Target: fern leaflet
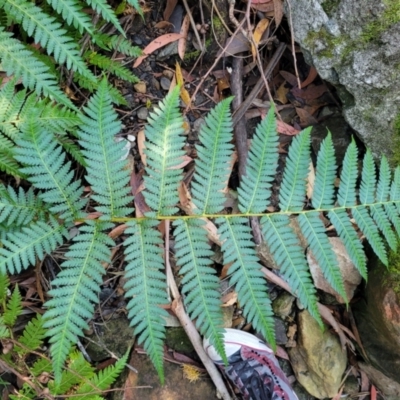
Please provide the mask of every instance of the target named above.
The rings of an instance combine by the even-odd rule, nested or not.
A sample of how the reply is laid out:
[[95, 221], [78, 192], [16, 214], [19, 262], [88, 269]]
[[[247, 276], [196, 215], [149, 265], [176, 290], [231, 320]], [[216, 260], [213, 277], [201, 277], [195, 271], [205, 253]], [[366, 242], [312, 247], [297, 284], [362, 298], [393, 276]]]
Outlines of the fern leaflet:
[[317, 306], [316, 292], [310, 276], [304, 253], [298, 242], [298, 239], [289, 224], [291, 219], [286, 215], [266, 215], [261, 220], [262, 232], [277, 265], [280, 265], [280, 271], [294, 292], [299, 298], [301, 302], [322, 327], [323, 325]]
[[175, 246], [176, 250], [175, 255], [177, 263], [180, 268], [179, 272], [183, 277], [181, 284], [183, 285], [182, 292], [184, 295], [184, 302], [191, 319], [196, 319], [196, 324], [201, 334], [208, 338], [222, 357], [223, 361], [227, 363], [223, 340], [223, 318], [221, 310], [221, 304], [219, 290], [219, 282], [218, 278], [215, 274], [215, 269], [211, 268], [212, 261], [210, 258], [213, 254], [208, 243], [206, 232], [203, 227], [204, 221], [197, 219], [190, 220], [178, 220], [174, 222], [175, 230], [174, 234], [176, 242]]
[[246, 171], [245, 175], [241, 180], [238, 188], [239, 204], [239, 209], [243, 214], [250, 213], [260, 213], [266, 210], [270, 194], [272, 183], [275, 178], [275, 173], [278, 161], [278, 135], [276, 130], [275, 109], [271, 107], [266, 117], [257, 127], [254, 137], [252, 141], [246, 165]]
[[67, 260], [62, 263], [62, 269], [53, 283], [54, 288], [48, 292], [54, 297], [45, 304], [48, 309], [44, 316], [45, 321], [44, 327], [48, 329], [47, 334], [51, 343], [51, 351], [56, 380], [60, 380], [62, 367], [67, 358], [72, 346], [77, 340], [77, 336], [83, 336], [83, 329], [89, 328], [86, 320], [91, 318], [94, 310], [94, 306], [98, 301], [97, 297], [105, 270], [101, 263], [110, 261], [111, 254], [110, 249], [115, 243], [103, 231], [113, 225], [103, 222], [87, 221], [86, 225], [80, 227], [80, 234], [74, 238], [74, 242], [66, 254]]
[[168, 303], [165, 290], [166, 284], [165, 276], [162, 272], [164, 266], [160, 246], [163, 242], [159, 231], [155, 229], [158, 224], [156, 220], [146, 220], [144, 221], [132, 221], [128, 223], [128, 228], [125, 232], [128, 236], [124, 243], [126, 260], [128, 263], [126, 267], [126, 283], [124, 287], [126, 291], [125, 296], [128, 300], [127, 308], [129, 312], [128, 316], [134, 329], [134, 333], [138, 336], [139, 343], [143, 343], [144, 348], [149, 355], [162, 381], [164, 380], [163, 363], [163, 340], [165, 336], [165, 319], [169, 314], [159, 306]]
[[193, 200], [198, 209], [196, 212], [200, 214], [211, 214], [216, 213], [222, 210], [225, 199], [223, 190], [227, 184], [229, 176], [229, 165], [232, 155], [233, 149], [233, 145], [230, 143], [232, 139], [232, 123], [229, 109], [232, 99], [231, 97], [220, 102], [207, 116], [200, 129], [199, 139], [201, 144], [196, 146], [198, 157], [195, 162], [196, 169], [193, 178], [192, 186]]
[[10, 327], [14, 326], [17, 318], [22, 312], [22, 297], [19, 290], [18, 284], [13, 291], [10, 298], [6, 304], [3, 315], [3, 322]]
[[286, 163], [279, 195], [279, 204], [282, 211], [299, 211], [303, 209], [306, 192], [306, 180], [309, 172], [310, 158], [310, 135], [312, 127], [311, 127], [304, 130], [294, 138], [290, 147], [288, 157]]
[[19, 337], [18, 342], [25, 347], [16, 346], [16, 351], [22, 354], [33, 351], [39, 348], [43, 342], [45, 335], [45, 330], [43, 326], [43, 317], [39, 314], [30, 321], [26, 326], [23, 332], [22, 336]]
[[79, 143], [84, 148], [82, 152], [85, 158], [87, 173], [86, 179], [91, 185], [94, 192], [92, 198], [99, 204], [95, 209], [103, 214], [103, 219], [119, 217], [124, 217], [134, 210], [125, 206], [133, 200], [128, 186], [129, 174], [125, 168], [126, 160], [121, 159], [124, 153], [124, 142], [115, 142], [115, 135], [120, 131], [120, 123], [112, 106], [112, 102], [108, 93], [107, 81], [103, 79], [96, 94], [92, 98], [84, 109], [88, 116], [81, 115], [82, 124], [79, 133]]
[[267, 294], [267, 288], [255, 250], [251, 242], [251, 236], [250, 229], [247, 225], [248, 221], [244, 218], [236, 218], [233, 220], [226, 218], [220, 218], [216, 221], [219, 225], [218, 231], [223, 243], [221, 248], [224, 256], [224, 264], [232, 263], [228, 271], [230, 278], [230, 284], [235, 286], [239, 301], [243, 306], [244, 315], [257, 331], [259, 331], [274, 348], [275, 346], [275, 338], [273, 317], [270, 300]]
[[57, 62], [62, 63], [66, 62], [67, 68], [76, 70], [89, 79], [94, 80], [96, 79], [86, 66], [79, 54], [74, 41], [66, 35], [66, 30], [60, 28], [60, 24], [52, 17], [46, 14], [38, 7], [32, 3], [21, 0], [1, 0], [0, 5], [2, 5], [7, 13], [13, 17], [19, 24], [20, 22], [28, 35], [33, 37], [34, 41], [41, 44], [46, 49], [49, 54], [52, 54]]
[[158, 215], [173, 215], [177, 210], [176, 205], [179, 199], [177, 189], [181, 180], [182, 170], [180, 166], [183, 160], [184, 152], [182, 149], [184, 144], [183, 136], [183, 119], [178, 110], [179, 100], [179, 87], [176, 87], [159, 105], [152, 114], [151, 112], [145, 130], [146, 141], [145, 143], [146, 149], [145, 149], [147, 164], [144, 179], [146, 190], [144, 194], [147, 203], [154, 212], [147, 215], [149, 216]]

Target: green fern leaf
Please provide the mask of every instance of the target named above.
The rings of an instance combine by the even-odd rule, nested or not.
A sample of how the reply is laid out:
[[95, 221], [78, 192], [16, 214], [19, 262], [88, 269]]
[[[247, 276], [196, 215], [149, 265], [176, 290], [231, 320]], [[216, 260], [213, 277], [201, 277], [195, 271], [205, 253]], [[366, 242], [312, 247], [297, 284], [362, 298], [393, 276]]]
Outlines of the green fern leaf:
[[0, 339], [5, 339], [10, 337], [10, 329], [5, 325], [3, 316], [0, 316]]
[[109, 38], [108, 46], [112, 49], [116, 50], [126, 55], [131, 57], [135, 57], [135, 58], [140, 56], [144, 53], [143, 52], [138, 46], [132, 46], [131, 42], [120, 35], [119, 36], [115, 35], [114, 35]]
[[0, 274], [0, 304], [2, 304], [5, 302], [8, 292], [8, 288], [10, 284], [10, 281], [7, 275], [5, 274]]
[[222, 210], [226, 199], [223, 190], [227, 184], [229, 176], [229, 166], [233, 152], [232, 137], [232, 120], [230, 112], [230, 105], [233, 98], [227, 98], [219, 103], [214, 109], [210, 111], [200, 129], [199, 140], [202, 145], [196, 145], [196, 148], [198, 157], [195, 161], [195, 172], [193, 177], [192, 186], [193, 202], [199, 210], [194, 210], [199, 214], [213, 214]]
[[83, 188], [80, 180], [73, 180], [74, 176], [70, 162], [65, 163], [65, 156], [61, 147], [57, 145], [52, 135], [41, 127], [32, 117], [28, 122], [20, 127], [24, 135], [16, 141], [18, 145], [16, 159], [27, 166], [20, 170], [29, 176], [28, 180], [39, 189], [47, 190], [38, 195], [42, 200], [50, 205], [50, 210], [54, 213], [60, 213], [60, 217], [66, 220], [71, 220], [79, 218], [83, 215], [81, 211], [87, 200], [81, 199]]
[[[9, 175], [21, 177], [25, 177], [25, 175], [20, 171], [20, 167], [14, 158], [14, 152], [13, 145], [9, 141], [1, 140], [3, 139], [0, 135], [0, 171], [6, 172]], [[10, 146], [10, 148], [6, 148], [6, 146]]]
[[[70, 354], [68, 358], [68, 369], [62, 370], [61, 381], [49, 382], [48, 387], [52, 395], [61, 395], [67, 393], [75, 386], [82, 383], [82, 381], [86, 381], [92, 378], [95, 374], [94, 368], [86, 361], [82, 353], [74, 349]], [[96, 387], [92, 386], [92, 391], [96, 389]]]
[[36, 257], [41, 261], [47, 253], [48, 255], [64, 242], [63, 236], [67, 237], [68, 235], [64, 226], [58, 224], [52, 219], [51, 223], [39, 221], [32, 224], [28, 227], [23, 227], [20, 232], [10, 233], [2, 241], [3, 246], [0, 250], [0, 273], [4, 275], [7, 271], [11, 274], [20, 273], [22, 269], [27, 269], [30, 265], [34, 265], [36, 261]]
[[325, 232], [325, 228], [319, 216], [319, 212], [309, 212], [300, 214], [298, 218], [301, 230], [309, 245], [311, 250], [319, 265], [326, 279], [335, 291], [340, 294], [343, 299], [348, 303], [347, 295], [346, 294], [340, 269], [339, 268], [337, 259], [327, 236]]
[[336, 171], [337, 167], [335, 157], [335, 152], [330, 131], [321, 144], [317, 159], [317, 164], [315, 182], [312, 197], [312, 204], [315, 209], [328, 208], [332, 208], [334, 201], [334, 194], [335, 192], [334, 183], [336, 176]]
[[113, 226], [110, 224], [93, 221], [87, 221], [86, 225], [80, 227], [80, 234], [74, 237], [74, 242], [66, 254], [67, 260], [62, 263], [62, 269], [53, 283], [53, 288], [48, 293], [54, 297], [45, 304], [48, 309], [44, 316], [45, 321], [44, 327], [48, 329], [46, 334], [52, 344], [50, 349], [55, 373], [56, 381], [61, 381], [61, 371], [73, 344], [77, 343], [77, 337], [83, 335], [83, 330], [89, 328], [86, 320], [91, 318], [94, 310], [94, 306], [98, 301], [98, 295], [105, 271], [102, 262], [110, 262], [111, 255], [110, 249], [115, 243], [103, 231]]
[[252, 238], [247, 218], [219, 218], [215, 221], [219, 224], [218, 232], [223, 243], [221, 248], [224, 256], [224, 264], [232, 263], [228, 271], [230, 278], [230, 284], [234, 285], [235, 289], [238, 294], [238, 300], [243, 307], [243, 311], [248, 321], [252, 323], [253, 327], [262, 334], [272, 347], [275, 347], [274, 323], [270, 300], [267, 293], [267, 288], [256, 253], [251, 240]]
[[117, 17], [110, 6], [106, 0], [86, 0], [84, 1], [100, 14], [103, 18], [105, 20], [112, 23], [117, 30], [125, 37], [125, 33], [120, 24]]
[[[299, 244], [298, 238], [290, 226], [290, 218], [286, 215], [277, 215], [267, 215], [262, 217], [261, 222], [262, 231], [266, 242], [276, 263], [280, 268], [281, 273], [293, 291], [299, 298], [301, 302], [322, 327], [323, 325], [318, 309], [317, 304], [316, 291], [311, 278], [306, 260], [304, 256], [304, 252]], [[317, 247], [314, 241], [312, 243]]]
[[90, 379], [79, 387], [76, 392], [76, 396], [77, 400], [92, 400], [95, 394], [94, 387], [100, 392], [97, 394], [101, 395], [101, 391], [108, 389], [116, 380], [125, 367], [128, 358], [129, 352], [126, 352], [124, 356], [120, 359], [113, 365], [109, 366], [102, 370], [101, 370]]
[[358, 152], [356, 144], [353, 138], [351, 143], [347, 148], [343, 162], [342, 171], [340, 177], [340, 182], [337, 200], [340, 206], [345, 207], [353, 207], [356, 203], [356, 183], [358, 175], [358, 168], [357, 164]]
[[355, 266], [358, 270], [363, 278], [367, 281], [367, 275], [366, 260], [362, 245], [350, 221], [350, 219], [345, 209], [334, 209], [328, 212], [328, 216], [331, 222], [335, 228], [339, 236], [343, 242], [350, 257]]
[[39, 358], [33, 365], [30, 369], [31, 374], [36, 377], [41, 375], [44, 372], [50, 373], [52, 370], [52, 366], [51, 361], [46, 358]]
[[163, 243], [160, 232], [156, 229], [158, 221], [149, 219], [141, 221], [130, 221], [125, 232], [128, 236], [124, 243], [125, 249], [125, 258], [127, 262], [126, 271], [125, 297], [129, 300], [127, 305], [128, 317], [131, 321], [129, 325], [134, 326], [134, 333], [138, 338], [139, 343], [143, 343], [144, 348], [149, 355], [159, 375], [161, 381], [164, 382], [163, 361], [163, 340], [165, 336], [165, 318], [169, 315], [159, 305], [169, 304], [166, 295], [166, 279], [163, 273], [164, 264], [160, 247]]
[[41, 8], [25, 0], [1, 0], [0, 5], [4, 6], [5, 11], [19, 23], [20, 23], [29, 36], [33, 37], [34, 41], [41, 44], [46, 49], [49, 54], [54, 56], [55, 60], [61, 64], [66, 63], [68, 69], [72, 69], [77, 71], [88, 78], [94, 81], [96, 79], [84, 62], [80, 55], [74, 40], [70, 38], [66, 35], [66, 30], [62, 29], [56, 19], [44, 13]]
[[141, 8], [138, 0], [127, 0], [127, 3], [134, 7], [138, 13], [142, 16], [143, 16], [143, 12]]
[[146, 214], [149, 216], [172, 215], [178, 210], [176, 206], [179, 200], [178, 193], [178, 187], [182, 178], [182, 169], [180, 165], [183, 161], [185, 153], [182, 149], [184, 145], [183, 132], [183, 119], [179, 111], [179, 87], [176, 87], [159, 105], [149, 117], [147, 126], [145, 128], [146, 145], [145, 153], [147, 157], [146, 175], [144, 177], [144, 181], [146, 190], [143, 193], [148, 206], [155, 212]]
[[19, 186], [18, 194], [11, 186], [6, 187], [0, 183], [0, 222], [4, 222], [8, 225], [14, 224], [18, 226], [24, 225], [28, 225], [32, 222], [34, 218], [42, 219], [43, 221], [46, 209], [41, 199], [35, 196], [32, 188], [26, 192]]
[[361, 203], [364, 204], [370, 204], [374, 203], [375, 199], [376, 183], [376, 178], [375, 165], [371, 151], [368, 148], [363, 161], [362, 177], [359, 194]]
[[17, 318], [22, 312], [22, 297], [19, 290], [18, 285], [16, 285], [12, 293], [10, 298], [6, 304], [3, 314], [3, 318], [4, 324], [10, 327], [14, 327]]
[[392, 223], [400, 234], [400, 218], [395, 212], [393, 204], [387, 203], [389, 197], [391, 174], [389, 165], [386, 157], [383, 157], [380, 165], [378, 186], [376, 192], [376, 202], [381, 203], [385, 203], [387, 204], [375, 204], [370, 207], [372, 217], [385, 238], [390, 247], [394, 251], [396, 251], [398, 240], [391, 226]]
[[104, 70], [113, 74], [122, 79], [132, 83], [136, 83], [140, 80], [133, 74], [132, 74], [130, 70], [122, 66], [120, 62], [113, 60], [106, 56], [99, 54], [95, 52], [88, 52], [83, 56], [90, 64], [98, 67]]
[[103, 214], [102, 219], [124, 217], [132, 212], [132, 208], [125, 207], [132, 202], [129, 185], [129, 173], [126, 167], [127, 161], [123, 159], [124, 149], [124, 142], [115, 142], [115, 135], [120, 132], [121, 125], [116, 113], [113, 109], [106, 80], [103, 80], [97, 92], [90, 100], [84, 109], [87, 115], [81, 117], [82, 122], [81, 129], [78, 134], [80, 138], [79, 143], [83, 147], [82, 154], [84, 155], [87, 172], [86, 179], [90, 184], [94, 193], [91, 197], [99, 204], [95, 209]]
[[48, 67], [34, 56], [33, 52], [29, 50], [20, 42], [12, 37], [12, 33], [4, 32], [4, 28], [0, 26], [0, 52], [3, 70], [9, 75], [13, 75], [17, 78], [21, 79], [24, 86], [30, 89], [34, 89], [39, 95], [43, 94], [72, 109], [78, 110], [59, 88], [57, 81], [49, 71]]
[[278, 151], [278, 135], [276, 129], [275, 108], [271, 107], [265, 119], [258, 125], [253, 139], [251, 145], [246, 165], [246, 172], [245, 176], [241, 178], [240, 185], [238, 188], [239, 202], [239, 208], [242, 213], [260, 213], [266, 210], [271, 193], [271, 187], [274, 180], [279, 156]]
[[24, 347], [16, 346], [15, 349], [19, 354], [28, 354], [33, 351], [38, 349], [41, 345], [45, 337], [45, 331], [43, 325], [43, 319], [41, 315], [37, 314], [26, 326], [24, 330], [22, 335], [18, 339], [19, 343]]
[[310, 156], [310, 135], [312, 127], [310, 127], [302, 131], [294, 138], [290, 147], [287, 159], [279, 194], [279, 203], [281, 210], [285, 212], [290, 211], [301, 211], [304, 206], [306, 191], [306, 180], [309, 174]]
[[373, 220], [370, 216], [368, 212], [368, 208], [361, 206], [352, 209], [352, 214], [357, 224], [366, 237], [368, 241], [373, 249], [375, 253], [380, 259], [384, 265], [388, 266], [388, 261], [385, 246], [382, 240], [378, 230]]
[[80, 148], [73, 140], [66, 136], [57, 136], [56, 139], [58, 143], [62, 146], [65, 151], [69, 154], [81, 165], [86, 167], [86, 162]]
[[58, 14], [62, 15], [63, 19], [70, 25], [73, 25], [80, 33], [87, 32], [92, 35], [93, 33], [93, 26], [90, 19], [88, 14], [83, 11], [83, 5], [79, 1], [73, 0], [46, 0], [48, 4], [50, 4]]
[[179, 274], [184, 276], [181, 282], [183, 286], [182, 291], [184, 295], [184, 302], [191, 320], [196, 320], [196, 325], [203, 336], [207, 337], [214, 346], [224, 362], [228, 362], [226, 357], [223, 339], [223, 319], [219, 289], [219, 281], [215, 269], [211, 267], [212, 261], [210, 257], [214, 254], [208, 242], [207, 236], [204, 226], [204, 221], [195, 219], [189, 220], [178, 220], [174, 222], [175, 229], [174, 234], [176, 242], [175, 245], [176, 252], [175, 253], [177, 264], [180, 268]]

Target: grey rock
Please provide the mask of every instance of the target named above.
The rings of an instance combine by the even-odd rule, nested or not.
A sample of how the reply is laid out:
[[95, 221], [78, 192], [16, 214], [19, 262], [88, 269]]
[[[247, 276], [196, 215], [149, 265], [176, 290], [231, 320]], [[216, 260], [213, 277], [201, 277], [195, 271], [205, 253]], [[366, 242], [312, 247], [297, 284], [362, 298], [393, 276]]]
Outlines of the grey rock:
[[398, 10], [398, 0], [365, 0], [361, 2], [353, 0], [299, 0], [291, 3], [291, 16], [295, 38], [303, 49], [307, 62], [315, 66], [321, 77], [335, 85], [344, 105], [343, 112], [347, 121], [376, 157], [384, 154], [391, 156], [395, 120], [400, 111], [400, 88], [398, 84], [400, 76], [400, 19], [394, 10]]
[[164, 90], [169, 90], [171, 83], [171, 81], [167, 78], [163, 76], [162, 78], [161, 76], [160, 82], [161, 88]]
[[137, 117], [142, 120], [147, 120], [149, 112], [147, 108], [145, 107], [141, 107], [137, 112]]
[[287, 318], [291, 313], [293, 308], [295, 297], [291, 295], [285, 291], [286, 292], [283, 292], [273, 301], [272, 306], [274, 313], [274, 314], [283, 319]]

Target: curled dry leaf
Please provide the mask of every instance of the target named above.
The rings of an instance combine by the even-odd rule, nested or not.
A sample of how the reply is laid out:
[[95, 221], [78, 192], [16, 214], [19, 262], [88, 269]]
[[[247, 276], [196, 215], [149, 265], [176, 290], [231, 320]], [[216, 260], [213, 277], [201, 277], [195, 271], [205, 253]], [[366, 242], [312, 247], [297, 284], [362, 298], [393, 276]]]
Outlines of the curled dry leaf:
[[282, 0], [273, 0], [274, 10], [274, 14], [276, 27], [278, 27], [280, 24], [282, 20], [283, 16], [283, 7]]
[[175, 33], [168, 33], [170, 34], [165, 34], [155, 39], [148, 45], [147, 45], [143, 51], [143, 55], [137, 58], [134, 64], [133, 65], [134, 68], [137, 68], [143, 61], [146, 58], [155, 51], [164, 46], [170, 43], [180, 39], [183, 37], [181, 34]]
[[184, 37], [178, 40], [178, 53], [182, 61], [184, 57], [186, 49], [187, 37], [189, 29], [190, 23], [189, 14], [186, 14], [183, 20], [182, 25], [180, 30], [180, 34]]
[[190, 108], [191, 105], [190, 96], [188, 92], [184, 86], [184, 81], [182, 72], [179, 64], [177, 61], [176, 66], [176, 73], [175, 71], [176, 80], [177, 84], [181, 86], [180, 92], [180, 96], [185, 105]]
[[268, 27], [269, 25], [269, 20], [265, 18], [262, 18], [258, 23], [254, 31], [253, 36], [253, 42], [251, 45], [251, 49], [253, 58], [253, 62], [256, 58], [256, 54], [258, 46], [260, 42], [261, 38]]
[[297, 135], [300, 131], [282, 121], [278, 120], [277, 121], [277, 130], [279, 133], [291, 136]]
[[145, 134], [143, 129], [139, 131], [137, 137], [138, 148], [141, 158], [141, 160], [144, 166], [147, 166], [146, 155], [144, 151], [145, 147]]

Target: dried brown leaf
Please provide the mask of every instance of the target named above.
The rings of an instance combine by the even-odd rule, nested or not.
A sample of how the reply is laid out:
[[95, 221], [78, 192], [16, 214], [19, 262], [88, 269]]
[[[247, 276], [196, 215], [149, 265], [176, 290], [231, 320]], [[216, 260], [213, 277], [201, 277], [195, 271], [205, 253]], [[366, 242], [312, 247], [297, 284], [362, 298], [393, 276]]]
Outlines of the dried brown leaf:
[[178, 40], [178, 53], [182, 61], [184, 59], [186, 49], [187, 37], [189, 29], [190, 23], [190, 21], [189, 14], [186, 14], [182, 22], [182, 27], [181, 25], [180, 33], [183, 37], [182, 38]]

